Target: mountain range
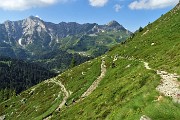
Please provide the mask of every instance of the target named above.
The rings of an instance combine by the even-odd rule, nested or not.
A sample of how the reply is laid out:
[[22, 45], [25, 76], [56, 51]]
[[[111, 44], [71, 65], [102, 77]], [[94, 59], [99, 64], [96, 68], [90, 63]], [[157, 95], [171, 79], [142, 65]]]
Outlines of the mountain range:
[[[23, 20], [15, 21], [6, 21], [2, 24], [0, 24], [0, 56], [6, 56], [19, 59], [27, 60], [40, 63], [39, 61], [48, 69], [58, 69], [63, 70], [69, 67], [67, 64], [59, 65], [58, 64], [56, 68], [52, 65], [48, 65], [52, 67], [47, 67], [46, 63], [52, 61], [50, 60], [56, 61], [55, 59], [59, 59], [57, 61], [64, 61], [67, 59], [72, 58], [73, 54], [78, 54], [74, 56], [82, 57], [82, 59], [86, 59], [92, 57], [98, 56], [106, 52], [112, 46], [119, 43], [124, 40], [131, 35], [131, 32], [126, 29], [116, 21], [112, 21], [105, 25], [100, 25], [93, 23], [79, 24], [75, 22], [68, 22], [70, 23], [63, 22], [56, 24], [50, 22], [46, 22], [37, 17], [31, 16]], [[62, 57], [57, 57], [59, 53]]]

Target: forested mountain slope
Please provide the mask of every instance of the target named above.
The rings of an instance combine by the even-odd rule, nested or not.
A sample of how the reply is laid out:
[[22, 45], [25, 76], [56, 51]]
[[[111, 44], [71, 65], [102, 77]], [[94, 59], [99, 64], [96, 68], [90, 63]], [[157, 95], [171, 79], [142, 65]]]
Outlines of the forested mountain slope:
[[10, 97], [19, 93], [47, 79], [55, 76], [56, 74], [49, 71], [44, 68], [39, 66], [36, 64], [34, 64], [22, 61], [22, 60], [11, 59], [11, 58], [0, 57], [0, 96], [0, 102], [6, 100]]

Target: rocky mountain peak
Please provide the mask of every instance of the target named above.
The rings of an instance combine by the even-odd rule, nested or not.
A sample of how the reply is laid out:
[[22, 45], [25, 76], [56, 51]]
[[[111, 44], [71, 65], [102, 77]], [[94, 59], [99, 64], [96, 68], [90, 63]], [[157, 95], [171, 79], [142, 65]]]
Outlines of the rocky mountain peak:
[[30, 16], [24, 20], [23, 21], [23, 22], [27, 22], [27, 24], [32, 25], [32, 24], [35, 25], [39, 25], [40, 23], [43, 24], [44, 23], [43, 20], [42, 20], [38, 17], [32, 16]]
[[41, 21], [41, 19], [39, 17], [35, 16], [30, 16], [26, 19], [36, 20], [37, 21]]
[[45, 31], [46, 27], [44, 21], [42, 20], [38, 17], [32, 16], [30, 16], [22, 21], [24, 22], [22, 23], [24, 28], [28, 30], [32, 30], [31, 31], [36, 28], [37, 29], [39, 30], [37, 31], [41, 31], [43, 28]]
[[121, 26], [117, 21], [113, 20], [114, 21], [110, 21], [107, 25], [107, 26], [112, 27]]
[[4, 24], [8, 24], [12, 22], [10, 20], [6, 20], [4, 23]]

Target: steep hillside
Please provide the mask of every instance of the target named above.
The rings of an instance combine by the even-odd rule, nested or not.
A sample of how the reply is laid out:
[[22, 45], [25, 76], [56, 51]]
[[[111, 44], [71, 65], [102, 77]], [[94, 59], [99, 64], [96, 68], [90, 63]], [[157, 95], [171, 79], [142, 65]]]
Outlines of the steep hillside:
[[180, 39], [179, 30], [180, 26], [179, 22], [180, 18], [180, 8], [178, 4], [173, 10], [163, 16], [153, 23], [148, 25], [140, 32], [135, 33], [133, 38], [129, 39], [121, 45], [115, 47], [106, 55], [104, 55], [107, 68], [107, 71], [105, 76], [96, 90], [86, 98], [79, 102], [71, 104], [66, 107], [59, 113], [58, 112], [54, 113], [52, 119], [108, 119], [137, 120], [144, 117], [150, 118], [153, 120], [159, 119], [168, 120], [176, 120], [180, 119], [180, 89], [178, 80], [180, 80], [180, 66], [179, 62], [180, 56]]
[[172, 73], [176, 73], [180, 74], [180, 67], [179, 69], [180, 63], [179, 65], [180, 54], [179, 49], [180, 51], [180, 36], [179, 32], [180, 24], [179, 22], [180, 18], [179, 11], [179, 6], [178, 4], [175, 8], [166, 14], [161, 16], [161, 18], [160, 18], [153, 23], [152, 24], [148, 24], [141, 32], [134, 34], [133, 38], [127, 40], [125, 44], [120, 47], [118, 46], [113, 50], [117, 52], [120, 51], [119, 54], [120, 55], [128, 57], [132, 57], [142, 59], [150, 63], [150, 64], [153, 68], [165, 70]]
[[[97, 77], [100, 73], [100, 60], [94, 60], [85, 63], [72, 69], [67, 71], [60, 75], [56, 77], [43, 82], [23, 92], [19, 95], [8, 100], [0, 104], [0, 115], [5, 114], [6, 118], [9, 119], [16, 119], [20, 120], [29, 119], [41, 119], [46, 117], [54, 112], [63, 101], [63, 96], [64, 98], [66, 94], [64, 93], [66, 88], [69, 95], [68, 100], [69, 102], [73, 98], [79, 98], [80, 95], [85, 92], [92, 83]], [[62, 85], [61, 84], [65, 85], [65, 90]]]
[[180, 75], [180, 66], [179, 62], [180, 56], [179, 47], [180, 39], [179, 31], [180, 25], [179, 21], [180, 19], [180, 7], [179, 3], [175, 8], [163, 16], [153, 23], [148, 25], [142, 30], [134, 34], [134, 36], [121, 44], [111, 49], [109, 52], [102, 56], [69, 70], [58, 76], [40, 84], [22, 93], [18, 96], [8, 100], [0, 104], [0, 114], [1, 118], [12, 119], [35, 119], [39, 120], [44, 118], [46, 120], [52, 119], [55, 120], [72, 120], [77, 119], [90, 120], [97, 119], [102, 120], [107, 119], [114, 120], [137, 120], [141, 119], [164, 120], [180, 120], [180, 89], [179, 85]]

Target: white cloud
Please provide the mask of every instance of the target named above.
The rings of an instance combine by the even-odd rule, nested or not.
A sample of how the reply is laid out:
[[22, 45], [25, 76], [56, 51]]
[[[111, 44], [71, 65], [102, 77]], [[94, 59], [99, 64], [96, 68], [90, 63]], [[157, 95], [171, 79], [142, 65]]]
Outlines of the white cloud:
[[122, 7], [120, 6], [122, 5], [117, 4], [113, 6], [115, 7], [114, 8], [116, 12], [119, 12]]
[[110, 0], [89, 0], [90, 5], [94, 7], [102, 7]]
[[137, 0], [129, 4], [129, 8], [133, 10], [136, 9], [156, 9], [163, 8], [176, 5], [179, 1], [180, 0]]
[[70, 0], [0, 0], [0, 8], [6, 10], [24, 10], [37, 7], [42, 7], [54, 4], [58, 2], [66, 2]]

